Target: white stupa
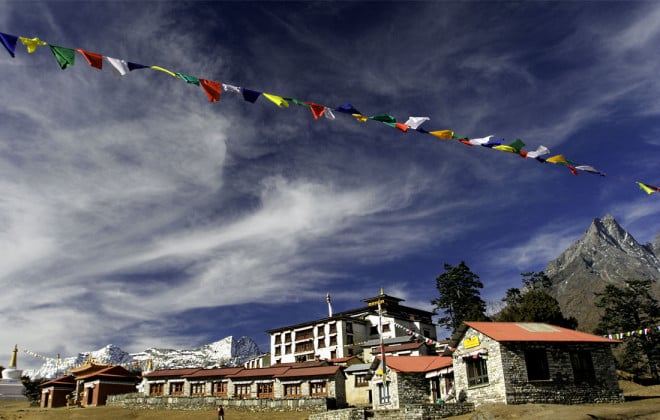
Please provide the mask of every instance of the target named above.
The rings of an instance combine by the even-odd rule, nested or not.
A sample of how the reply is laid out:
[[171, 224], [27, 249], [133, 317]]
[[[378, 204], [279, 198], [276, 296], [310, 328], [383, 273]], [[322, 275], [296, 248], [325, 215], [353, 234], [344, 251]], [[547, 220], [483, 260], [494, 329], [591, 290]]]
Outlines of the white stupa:
[[12, 353], [11, 361], [8, 368], [4, 369], [2, 372], [2, 379], [0, 379], [0, 400], [28, 400], [23, 394], [24, 387], [21, 381], [22, 370], [17, 369], [17, 358], [18, 348], [16, 344]]

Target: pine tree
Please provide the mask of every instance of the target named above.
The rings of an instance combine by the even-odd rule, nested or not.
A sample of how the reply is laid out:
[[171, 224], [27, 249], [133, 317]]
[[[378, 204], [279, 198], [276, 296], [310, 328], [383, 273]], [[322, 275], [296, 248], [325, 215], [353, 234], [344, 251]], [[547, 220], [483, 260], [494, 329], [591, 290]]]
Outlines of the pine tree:
[[446, 263], [444, 265], [445, 272], [436, 277], [436, 286], [440, 296], [430, 302], [435, 305], [435, 312], [444, 314], [438, 320], [438, 324], [454, 331], [465, 321], [479, 321], [488, 320], [486, 314], [486, 303], [481, 299], [479, 290], [484, 287], [478, 276], [471, 271], [463, 260], [457, 267]]
[[568, 318], [564, 317], [558, 302], [550, 293], [551, 281], [543, 271], [539, 272], [532, 272], [522, 273], [523, 278], [522, 283], [524, 285], [522, 289], [512, 288], [508, 289], [505, 296], [502, 300], [507, 306], [495, 317], [497, 321], [506, 322], [541, 322], [573, 329], [577, 328], [577, 320], [573, 317]]
[[658, 373], [660, 362], [660, 333], [657, 328], [660, 323], [660, 305], [651, 292], [652, 280], [631, 280], [626, 282], [626, 286], [621, 288], [608, 284], [602, 293], [596, 293], [597, 298], [596, 306], [605, 309], [595, 332], [599, 334], [608, 334], [625, 333], [642, 329], [649, 328], [648, 334], [634, 334], [623, 339], [622, 357], [617, 360], [621, 368], [636, 374], [650, 374], [656, 381], [660, 379]]

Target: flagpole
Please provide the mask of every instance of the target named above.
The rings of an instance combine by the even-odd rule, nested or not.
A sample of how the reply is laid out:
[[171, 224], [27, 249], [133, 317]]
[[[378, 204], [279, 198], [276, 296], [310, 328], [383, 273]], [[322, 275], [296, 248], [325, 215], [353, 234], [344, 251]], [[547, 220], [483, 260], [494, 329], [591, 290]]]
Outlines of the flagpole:
[[383, 381], [385, 381], [386, 369], [386, 362], [384, 340], [383, 335], [382, 312], [382, 308], [381, 304], [383, 301], [382, 296], [384, 296], [384, 290], [385, 289], [381, 288], [380, 295], [378, 302], [379, 327], [380, 339], [381, 361], [382, 365], [382, 369], [381, 373]]

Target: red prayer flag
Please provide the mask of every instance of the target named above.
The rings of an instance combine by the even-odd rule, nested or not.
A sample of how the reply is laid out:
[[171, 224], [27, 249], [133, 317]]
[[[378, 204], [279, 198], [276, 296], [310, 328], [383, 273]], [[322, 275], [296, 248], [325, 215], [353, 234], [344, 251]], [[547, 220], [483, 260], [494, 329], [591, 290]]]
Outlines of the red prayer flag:
[[204, 90], [210, 102], [216, 102], [220, 100], [221, 93], [222, 89], [222, 85], [221, 83], [200, 78], [199, 80], [201, 86]]
[[324, 114], [325, 110], [325, 106], [312, 103], [308, 103], [308, 104], [313, 115], [315, 119], [318, 119]]
[[573, 175], [579, 175], [578, 169], [577, 171], [574, 166], [568, 165], [566, 165]]
[[395, 127], [402, 131], [403, 132], [407, 132], [409, 128], [409, 126], [405, 124], [396, 122], [398, 123], [395, 123]]
[[102, 59], [104, 57], [100, 54], [95, 53], [86, 51], [81, 49], [77, 49], [78, 52], [83, 56], [90, 66], [91, 66], [98, 69], [102, 69], [102, 65], [103, 61]]

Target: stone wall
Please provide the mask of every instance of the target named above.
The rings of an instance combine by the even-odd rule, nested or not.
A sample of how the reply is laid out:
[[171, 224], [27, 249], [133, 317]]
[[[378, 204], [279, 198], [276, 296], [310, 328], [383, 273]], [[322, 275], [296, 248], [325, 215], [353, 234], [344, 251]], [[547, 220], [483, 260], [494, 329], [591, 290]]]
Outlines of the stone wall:
[[397, 373], [398, 378], [397, 389], [399, 405], [431, 403], [430, 388], [430, 383], [423, 373]]
[[[618, 385], [613, 355], [609, 345], [580, 343], [542, 344], [548, 359], [549, 380], [529, 381], [525, 359], [525, 350], [531, 345], [520, 343], [510, 343], [502, 346], [502, 360], [503, 368], [507, 373], [506, 402], [510, 404], [541, 403], [549, 403], [572, 404], [609, 402], [623, 402], [623, 395]], [[586, 351], [591, 353], [594, 371], [594, 380], [581, 382], [576, 380], [570, 358], [570, 351]]]
[[255, 398], [241, 399], [231, 399], [208, 396], [193, 397], [189, 396], [148, 396], [138, 393], [108, 396], [107, 405], [127, 408], [150, 409], [206, 410], [222, 405], [228, 410], [247, 411], [310, 411], [315, 412], [326, 411], [329, 405], [335, 403], [333, 399], [311, 397], [294, 399], [259, 399]]
[[[478, 337], [479, 345], [474, 348], [464, 349], [462, 339], [454, 354], [453, 366], [454, 368], [455, 392], [457, 397], [461, 391], [465, 391], [468, 402], [473, 402], [478, 405], [489, 403], [500, 403], [505, 402], [506, 385], [502, 363], [502, 356], [500, 352], [500, 343], [471, 328], [465, 333], [465, 338], [469, 338]], [[477, 350], [483, 350], [487, 352], [487, 361], [488, 383], [483, 385], [469, 386], [467, 379], [467, 369], [465, 361], [461, 354], [473, 352]]]
[[352, 408], [341, 410], [335, 410], [322, 413], [313, 414], [309, 416], [309, 420], [364, 420], [368, 419], [379, 420], [437, 420], [469, 413], [474, 411], [474, 404], [463, 403], [437, 405], [431, 404], [412, 404], [402, 405], [400, 409], [394, 410], [367, 410], [363, 408]]
[[349, 408], [345, 409], [328, 411], [323, 413], [311, 414], [308, 418], [308, 420], [365, 420], [366, 416], [366, 410], [363, 408]]
[[[457, 396], [464, 390], [468, 402], [472, 402], [478, 405], [489, 403], [523, 404], [528, 403], [548, 403], [573, 404], [607, 402], [623, 402], [623, 395], [618, 386], [615, 366], [610, 344], [566, 342], [561, 343], [543, 342], [518, 342], [500, 343], [469, 327], [463, 338], [474, 339], [479, 345], [467, 349], [463, 348], [465, 340], [461, 340], [454, 354], [454, 374]], [[529, 381], [524, 351], [531, 348], [545, 350], [547, 357], [549, 379]], [[469, 386], [467, 380], [466, 356], [476, 351], [481, 351], [486, 354], [475, 355], [486, 359], [488, 375], [488, 383]], [[570, 353], [576, 351], [590, 352], [593, 363], [594, 379], [589, 381], [576, 381], [571, 362]]]

